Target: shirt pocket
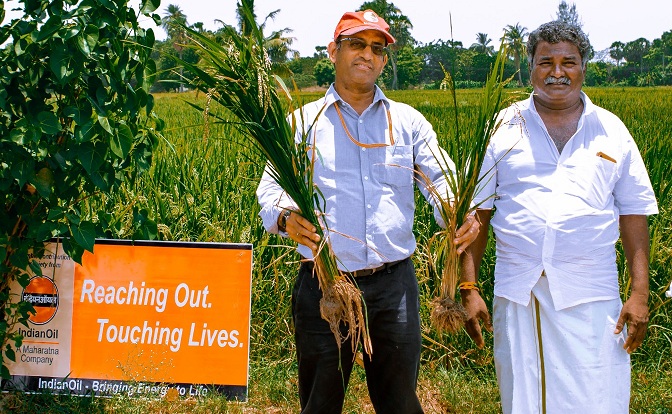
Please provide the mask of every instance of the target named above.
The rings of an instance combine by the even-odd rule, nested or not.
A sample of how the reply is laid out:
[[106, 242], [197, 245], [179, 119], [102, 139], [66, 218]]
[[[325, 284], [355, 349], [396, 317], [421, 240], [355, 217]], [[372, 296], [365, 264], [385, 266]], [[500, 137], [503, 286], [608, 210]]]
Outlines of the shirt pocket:
[[566, 194], [578, 197], [590, 206], [596, 209], [603, 209], [607, 207], [609, 201], [612, 196], [618, 166], [614, 158], [609, 159], [598, 156], [598, 152], [589, 150], [585, 150], [575, 154], [563, 164], [563, 170], [567, 179], [563, 189]]
[[385, 147], [384, 155], [384, 159], [373, 164], [372, 169], [374, 176], [381, 183], [399, 188], [413, 186], [414, 169], [413, 154], [413, 145], [397, 145]]

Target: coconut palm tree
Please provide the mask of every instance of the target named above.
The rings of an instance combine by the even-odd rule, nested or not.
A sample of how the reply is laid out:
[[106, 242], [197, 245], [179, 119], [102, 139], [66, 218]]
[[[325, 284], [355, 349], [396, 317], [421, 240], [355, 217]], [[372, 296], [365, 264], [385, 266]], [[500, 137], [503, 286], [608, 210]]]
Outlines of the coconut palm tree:
[[[237, 16], [239, 33], [248, 38], [252, 34], [252, 30], [256, 25], [257, 18], [255, 10], [254, 0], [242, 0], [237, 3], [236, 14]], [[279, 11], [279, 9], [270, 13], [267, 17], [273, 19], [274, 17]], [[259, 25], [259, 28], [263, 31], [263, 25]], [[249, 10], [248, 15], [244, 12]]]
[[650, 41], [643, 37], [632, 41], [625, 44], [624, 49], [624, 57], [627, 62], [634, 65], [639, 66], [640, 72], [641, 74], [643, 71], [643, 62], [644, 56], [646, 56], [649, 50], [650, 46]]
[[480, 53], [487, 54], [485, 55], [492, 56], [494, 53], [494, 46], [489, 45], [492, 41], [486, 33], [477, 33], [476, 39], [476, 43], [473, 43], [470, 48]]
[[620, 62], [624, 57], [625, 56], [624, 52], [625, 44], [619, 41], [614, 41], [611, 45], [609, 49], [609, 53], [610, 57], [616, 60], [616, 66], [618, 67], [620, 66]]
[[162, 27], [166, 32], [169, 38], [173, 42], [173, 46], [179, 54], [183, 49], [184, 42], [186, 39], [185, 33], [183, 27], [187, 25], [187, 18], [186, 16], [178, 5], [169, 4], [166, 9], [164, 15], [161, 20]]
[[523, 85], [521, 71], [521, 60], [526, 54], [527, 28], [522, 26], [518, 22], [514, 25], [507, 25], [504, 30], [504, 35], [501, 40], [506, 44], [514, 60], [514, 64], [517, 71], [518, 80], [521, 86]]
[[[164, 15], [161, 20], [162, 26], [166, 32], [169, 40], [181, 60], [183, 59], [183, 53], [185, 44], [187, 40], [186, 34], [184, 28], [188, 25], [186, 16], [178, 5], [169, 4], [166, 9]], [[184, 90], [182, 82], [183, 76], [183, 70], [180, 65], [180, 91]]]
[[[289, 75], [291, 72], [287, 67], [288, 55], [296, 53], [291, 47], [295, 38], [286, 35], [293, 30], [286, 28], [269, 33], [271, 34], [264, 36], [264, 46], [268, 54], [271, 61], [271, 72], [283, 76]], [[273, 20], [281, 10], [279, 9], [272, 11], [266, 16], [261, 24], [257, 24], [257, 16], [254, 10], [254, 0], [241, 0], [237, 5], [238, 33], [248, 38], [252, 33], [252, 29], [257, 27], [263, 33], [269, 20]], [[216, 20], [226, 26], [223, 22]]]

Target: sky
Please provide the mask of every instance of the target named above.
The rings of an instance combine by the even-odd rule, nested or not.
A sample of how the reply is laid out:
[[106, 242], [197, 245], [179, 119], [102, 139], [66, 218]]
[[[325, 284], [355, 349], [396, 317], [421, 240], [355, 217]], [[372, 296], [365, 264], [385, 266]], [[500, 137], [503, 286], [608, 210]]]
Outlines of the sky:
[[[492, 40], [491, 44], [497, 48], [505, 26], [519, 23], [530, 32], [543, 23], [555, 19], [560, 0], [390, 0], [413, 24], [411, 34], [416, 40], [426, 44], [439, 39], [461, 41], [465, 48], [476, 42], [476, 33], [487, 33]], [[672, 29], [672, 0], [568, 0], [569, 5], [575, 4], [579, 16], [595, 50], [599, 51], [607, 48], [615, 41], [627, 42], [643, 37], [651, 41]], [[273, 11], [280, 9], [274, 21], [269, 20], [267, 27], [270, 31], [285, 28], [293, 29], [289, 36], [296, 38], [292, 46], [302, 56], [312, 56], [316, 46], [326, 46], [332, 39], [335, 26], [344, 12], [357, 10], [365, 0], [255, 0], [256, 15], [260, 21]], [[235, 12], [236, 0], [162, 0], [157, 13], [163, 17], [166, 7], [170, 4], [178, 5], [187, 17], [188, 23], [202, 22], [207, 29], [214, 29], [221, 27], [213, 21], [218, 19], [229, 24], [237, 24]], [[165, 33], [160, 27], [154, 30], [158, 39], [165, 39]], [[452, 36], [450, 22], [452, 16]]]
[[[492, 40], [491, 45], [498, 47], [505, 26], [519, 24], [530, 32], [543, 23], [555, 19], [560, 0], [392, 0], [391, 2], [407, 16], [413, 25], [411, 34], [416, 40], [425, 44], [438, 40], [460, 40], [465, 48], [476, 42], [476, 33], [486, 33]], [[607, 48], [615, 41], [627, 42], [643, 37], [651, 41], [672, 29], [672, 0], [569, 0], [569, 4], [575, 4], [579, 16], [595, 50], [600, 51]], [[295, 38], [292, 47], [303, 56], [312, 56], [316, 46], [326, 46], [332, 39], [335, 26], [344, 12], [357, 10], [365, 0], [255, 0], [255, 8], [259, 22], [273, 11], [281, 9], [274, 20], [268, 20], [266, 33], [285, 28], [293, 30], [288, 35]], [[221, 27], [215, 20], [220, 20], [229, 24], [237, 24], [235, 12], [236, 0], [162, 0], [157, 13], [164, 17], [168, 4], [180, 6], [190, 24], [202, 22], [206, 28], [214, 30]], [[154, 26], [151, 20], [145, 20], [142, 25], [154, 28], [156, 39], [165, 40], [166, 34], [162, 28]], [[10, 10], [18, 5], [17, 0], [7, 0], [4, 7], [8, 12], [5, 22], [12, 16]]]

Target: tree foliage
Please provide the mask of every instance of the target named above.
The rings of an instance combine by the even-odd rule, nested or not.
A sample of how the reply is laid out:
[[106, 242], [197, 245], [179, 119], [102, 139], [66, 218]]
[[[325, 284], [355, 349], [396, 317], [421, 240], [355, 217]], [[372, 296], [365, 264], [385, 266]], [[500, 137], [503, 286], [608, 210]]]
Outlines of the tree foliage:
[[[380, 78], [380, 85], [388, 89], [429, 88], [438, 88], [443, 78], [442, 64], [450, 72], [457, 87], [481, 87], [493, 62], [493, 42], [486, 33], [476, 33], [476, 41], [467, 48], [459, 41], [438, 39], [426, 44], [417, 43], [411, 34], [412, 24], [403, 11], [387, 0], [372, 0], [362, 3], [359, 9], [372, 9], [390, 24], [390, 31], [398, 41], [389, 47], [388, 62]], [[672, 59], [671, 44], [672, 30], [652, 42], [642, 39], [624, 43], [617, 40], [607, 49], [598, 53], [593, 61], [605, 63], [588, 67], [591, 85], [665, 85], [672, 84], [670, 65]], [[325, 56], [326, 46], [317, 46], [315, 55], [303, 58], [290, 48], [294, 39], [286, 35], [292, 30], [285, 28], [266, 37], [265, 46], [273, 67], [273, 71], [289, 81], [290, 76], [301, 89], [312, 85], [327, 86], [331, 83], [333, 69], [331, 63], [319, 60]], [[527, 28], [517, 23], [504, 28], [503, 40], [511, 52], [511, 58], [504, 63], [506, 77], [514, 75], [519, 86], [525, 86], [530, 76], [526, 58]], [[163, 57], [176, 54], [162, 46], [157, 62], [160, 69], [159, 74], [165, 87], [176, 88], [176, 83], [180, 78], [173, 58]], [[556, 12], [557, 19], [583, 26], [575, 4], [561, 1]], [[268, 14], [259, 26], [262, 28], [282, 10], [278, 9]], [[242, 0], [237, 3], [237, 11], [245, 5], [253, 10], [254, 0]], [[245, 23], [240, 14], [236, 29], [241, 34], [250, 23]], [[199, 57], [183, 55], [182, 59], [193, 63]], [[224, 33], [223, 29], [209, 34], [216, 38]], [[186, 72], [182, 78], [189, 79], [193, 76]], [[252, 13], [251, 18], [256, 21], [256, 15]]]
[[392, 3], [385, 0], [374, 0], [365, 2], [360, 6], [359, 10], [365, 10], [370, 9], [374, 11], [388, 23], [390, 27], [390, 32], [397, 42], [388, 47], [389, 70], [391, 73], [388, 84], [391, 89], [399, 89], [398, 76], [397, 57], [400, 50], [407, 46], [415, 46], [415, 41], [409, 32], [413, 27], [409, 18], [403, 14], [401, 10]]
[[[9, 297], [9, 285], [16, 279], [25, 287], [31, 274], [42, 275], [37, 260], [44, 252], [44, 242], [60, 236], [66, 253], [79, 263], [85, 249], [92, 251], [96, 237], [104, 234], [109, 215], [100, 211], [96, 220], [86, 215], [83, 208], [88, 197], [113, 190], [125, 179], [133, 178], [137, 170], [148, 169], [161, 122], [153, 113], [153, 97], [148, 93], [156, 67], [150, 56], [155, 39], [151, 29], [143, 29], [138, 22], [138, 12], [128, 6], [126, 0], [67, 0], [63, 1], [25, 0], [22, 4], [22, 16], [0, 27], [0, 42], [8, 44], [0, 52], [0, 192], [3, 212], [0, 216], [0, 268], [2, 275], [0, 286], [0, 307], [5, 310], [0, 322], [0, 338], [3, 350], [2, 360], [14, 358], [12, 346], [20, 346], [22, 339], [17, 333], [10, 334], [16, 323], [26, 324], [32, 306]], [[159, 0], [147, 0], [140, 3], [140, 12], [159, 23], [159, 17], [152, 14], [158, 6]], [[7, 378], [9, 373], [3, 362], [2, 375]]]
[[624, 57], [624, 50], [625, 46], [621, 41], [616, 41], [611, 44], [609, 52], [610, 57], [616, 61], [616, 65], [619, 66], [620, 62]]
[[426, 84], [431, 84], [433, 88], [438, 88], [440, 83], [444, 78], [444, 74], [443, 67], [453, 74], [457, 72], [458, 57], [463, 49], [461, 42], [453, 41], [445, 41], [440, 39], [419, 47], [419, 53], [422, 57], [424, 65], [419, 77], [424, 80]]
[[476, 42], [471, 45], [470, 48], [480, 53], [485, 54], [490, 56], [495, 54], [494, 47], [490, 44], [492, 40], [489, 37], [486, 33], [482, 33], [478, 32], [476, 36]]
[[523, 83], [521, 69], [521, 64], [527, 52], [526, 50], [527, 34], [527, 28], [520, 25], [520, 23], [516, 23], [515, 25], [507, 25], [504, 31], [504, 35], [502, 39], [504, 43], [508, 48], [513, 57], [514, 62], [517, 72], [518, 82], [522, 87]]
[[314, 75], [318, 86], [328, 86], [335, 81], [335, 69], [331, 60], [327, 58], [323, 58], [318, 60], [315, 65], [314, 70]]
[[397, 67], [398, 83], [399, 88], [404, 89], [416, 84], [417, 84], [422, 66], [422, 60], [413, 47], [407, 45], [398, 51], [397, 55], [398, 63]]
[[626, 43], [623, 52], [625, 60], [629, 63], [640, 68], [640, 74], [643, 70], [643, 61], [644, 57], [648, 52], [650, 47], [650, 43], [647, 39], [643, 38], [639, 38], [637, 39]]
[[[294, 38], [287, 35], [293, 31], [288, 28], [283, 28], [272, 32], [264, 37], [264, 44], [271, 62], [271, 69], [274, 74], [286, 75], [290, 72], [287, 66], [288, 58], [288, 54], [293, 54], [295, 51], [291, 48]], [[265, 33], [267, 24], [269, 20], [273, 20], [281, 10], [279, 9], [272, 11], [265, 17], [263, 22], [258, 23], [256, 14], [254, 10], [254, 0], [241, 0], [237, 3], [238, 33], [249, 38], [252, 32], [252, 28], [258, 26], [262, 33]], [[252, 12], [248, 15], [243, 11], [248, 10]]]
[[[398, 41], [389, 47], [388, 62], [380, 78], [380, 85], [389, 89], [410, 88], [438, 88], [443, 78], [440, 63], [450, 71], [457, 87], [481, 87], [493, 62], [494, 47], [487, 33], [476, 33], [476, 41], [466, 48], [459, 41], [438, 39], [426, 44], [419, 43], [411, 35], [412, 24], [403, 11], [387, 0], [372, 0], [362, 3], [359, 9], [372, 9], [390, 24], [390, 31]], [[661, 38], [655, 40], [635, 54], [637, 45], [630, 45], [626, 54], [626, 43], [615, 41], [611, 47], [596, 54], [595, 62], [602, 61], [606, 65], [591, 65], [587, 71], [598, 71], [590, 74], [592, 85], [659, 85], [672, 84], [669, 67], [672, 56], [670, 42], [671, 32], [665, 32]], [[301, 88], [317, 85], [326, 86], [331, 82], [331, 63], [318, 61], [326, 56], [326, 45], [316, 46], [316, 53], [310, 57], [302, 57], [290, 47], [295, 39], [286, 35], [292, 31], [288, 27], [266, 36], [265, 46], [273, 67], [273, 71], [291, 83], [290, 78]], [[524, 86], [529, 78], [529, 70], [526, 58], [527, 28], [517, 23], [505, 26], [503, 40], [511, 52], [511, 58], [504, 63], [506, 76], [516, 75], [518, 86]], [[165, 87], [175, 89], [180, 76], [172, 58], [163, 56], [176, 54], [163, 46], [157, 54], [157, 64], [160, 68], [159, 75]], [[557, 19], [582, 26], [575, 4], [561, 1], [556, 14]], [[278, 9], [268, 14], [259, 26], [262, 28], [282, 10]], [[239, 11], [244, 4], [253, 11], [254, 0], [240, 0], [236, 6]], [[239, 33], [243, 33], [247, 24], [238, 13], [239, 18], [236, 26]], [[183, 55], [182, 59], [193, 63], [199, 57]], [[216, 38], [224, 33], [223, 28], [209, 35]], [[192, 75], [185, 73], [183, 78], [190, 79]], [[256, 15], [252, 13], [251, 18], [256, 21]], [[197, 24], [190, 27], [198, 30]], [[225, 26], [231, 26], [219, 21]]]
[[556, 14], [558, 20], [575, 26], [582, 27], [583, 25], [580, 19], [576, 8], [576, 4], [572, 2], [571, 6], [564, 0], [562, 0], [558, 6], [558, 10]]

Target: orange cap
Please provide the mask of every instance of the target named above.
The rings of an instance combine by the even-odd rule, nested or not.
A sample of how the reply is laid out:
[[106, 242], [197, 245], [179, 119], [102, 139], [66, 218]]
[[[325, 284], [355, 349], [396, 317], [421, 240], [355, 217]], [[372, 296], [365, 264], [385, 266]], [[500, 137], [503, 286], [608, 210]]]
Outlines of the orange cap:
[[395, 39], [389, 32], [389, 25], [373, 11], [369, 9], [368, 10], [355, 12], [348, 12], [343, 15], [336, 28], [334, 35], [334, 40], [338, 39], [339, 36], [347, 36], [366, 30], [376, 30], [384, 34], [388, 44], [395, 43]]

